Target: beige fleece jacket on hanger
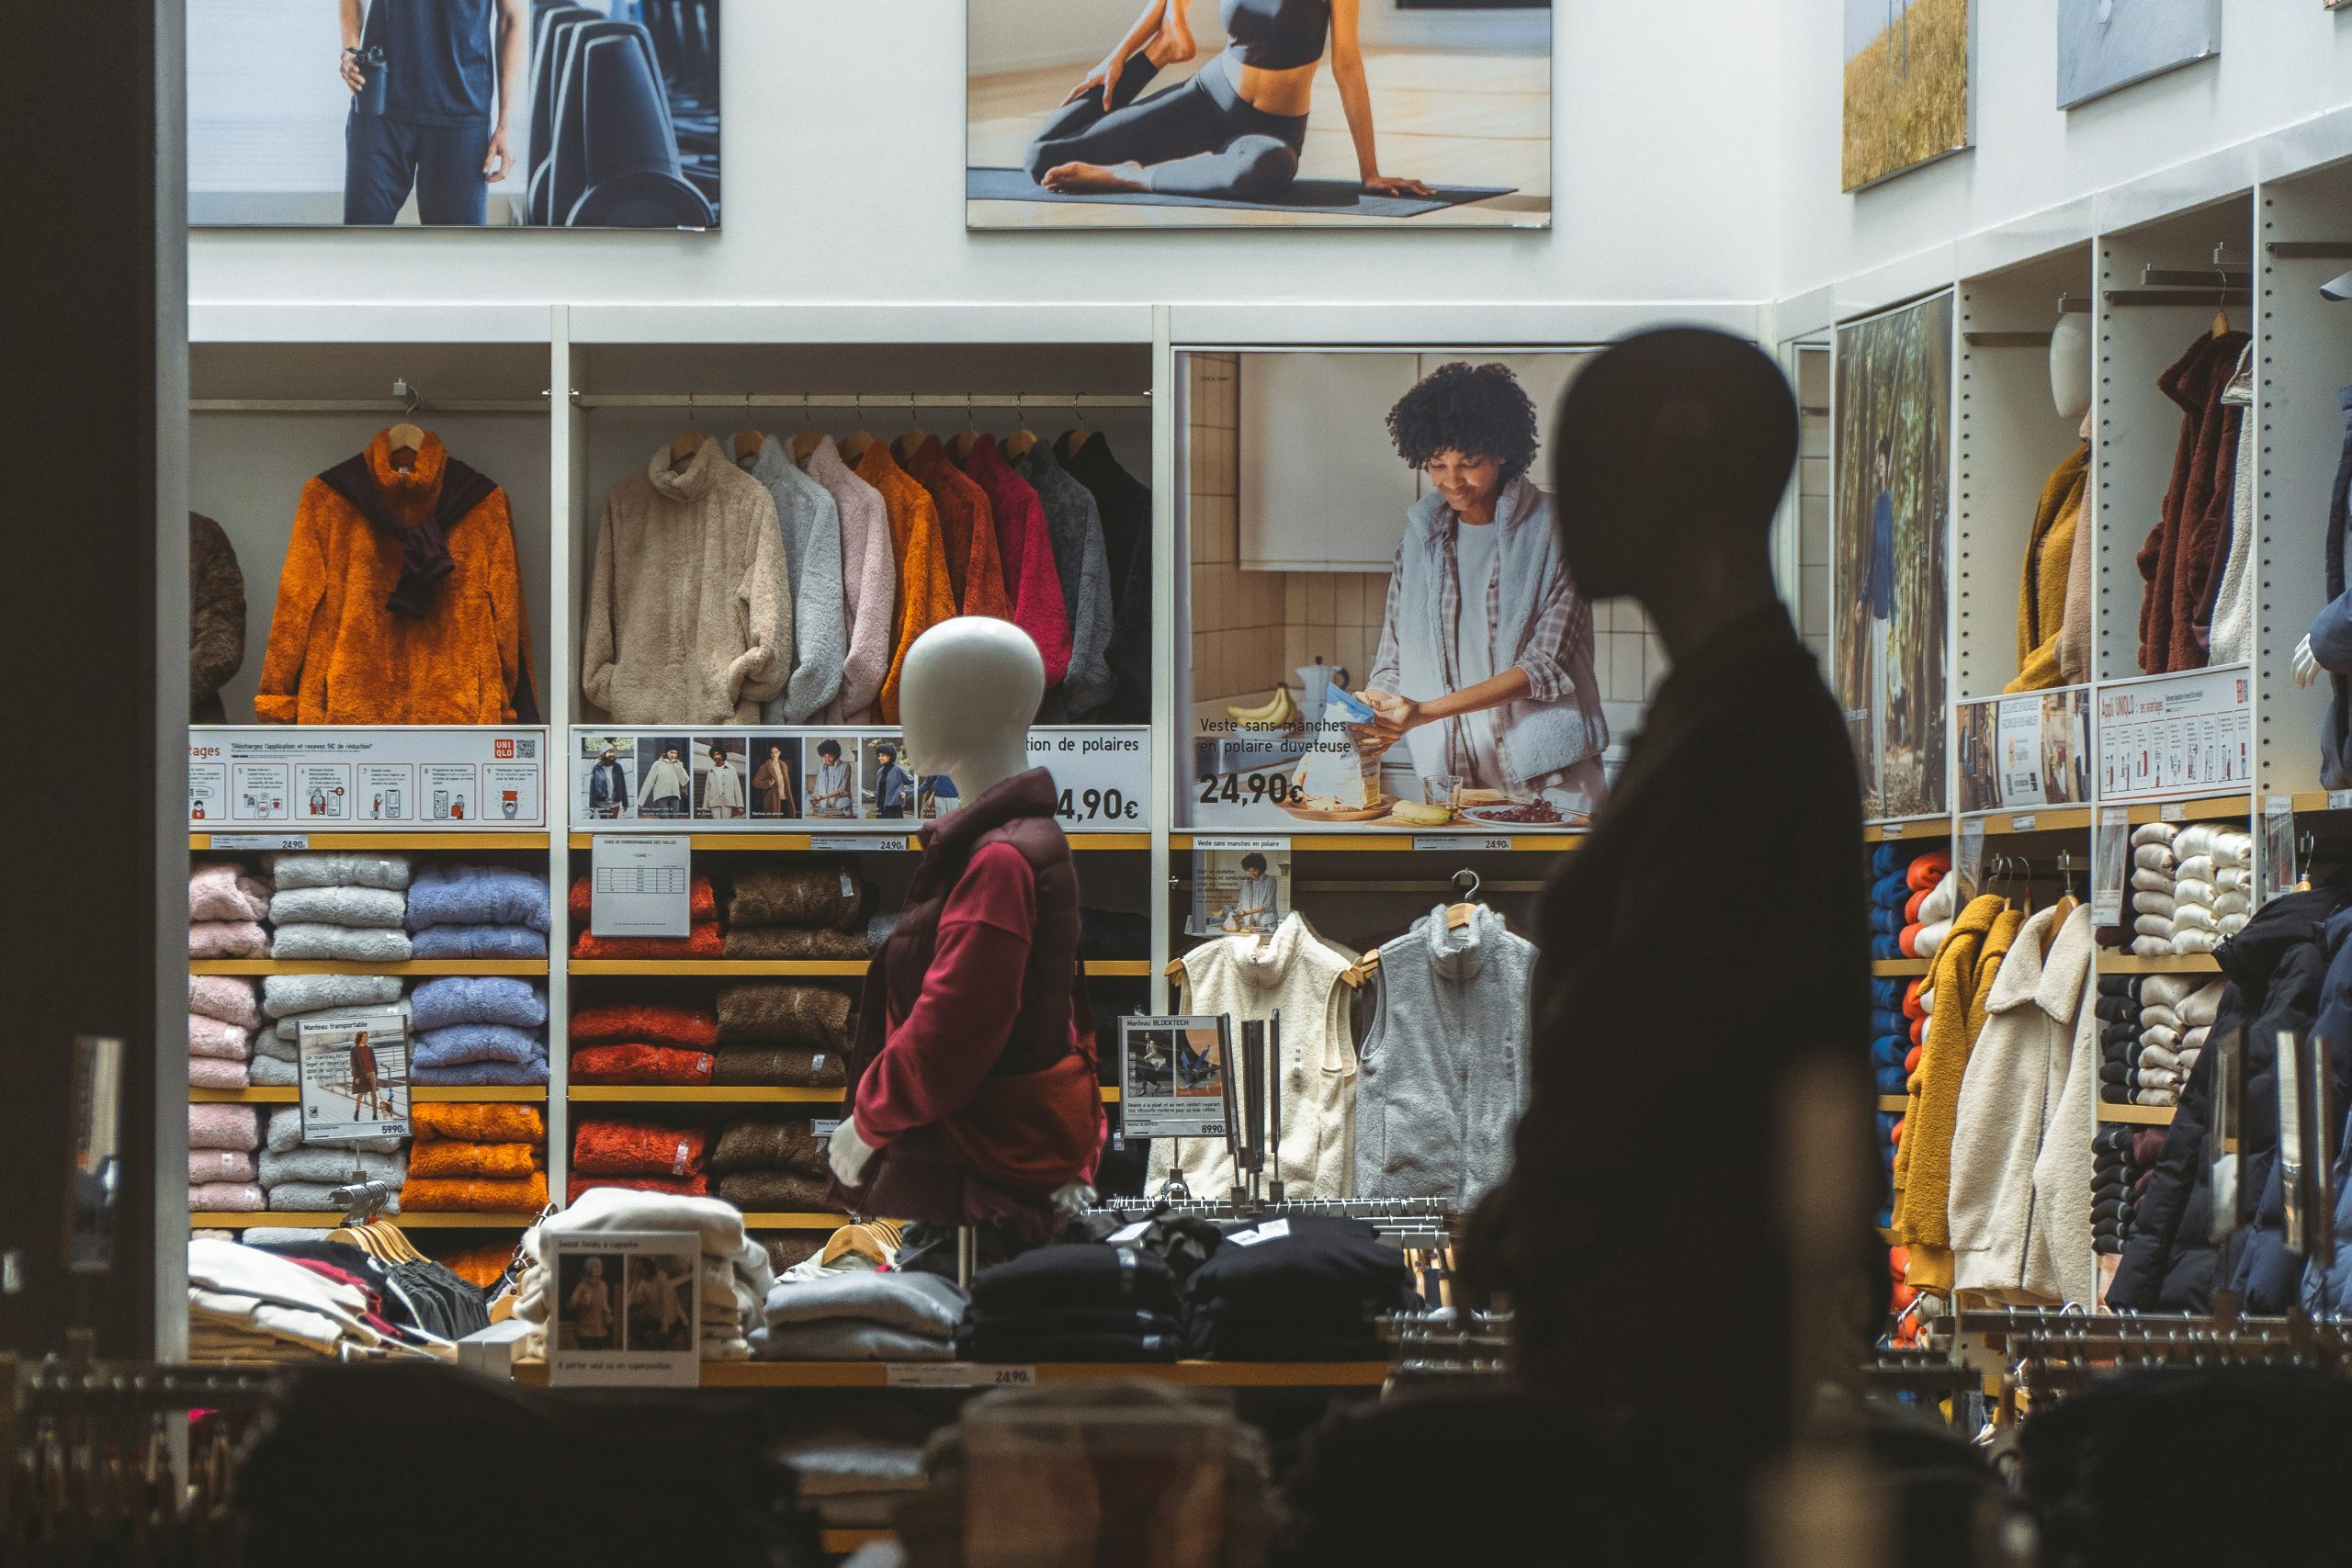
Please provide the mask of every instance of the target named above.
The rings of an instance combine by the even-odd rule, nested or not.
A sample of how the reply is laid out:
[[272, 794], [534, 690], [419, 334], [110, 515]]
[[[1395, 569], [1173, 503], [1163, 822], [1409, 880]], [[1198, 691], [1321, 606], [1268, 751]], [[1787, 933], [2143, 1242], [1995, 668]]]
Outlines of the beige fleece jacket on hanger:
[[[1313, 935], [1295, 910], [1262, 945], [1255, 935], [1224, 938], [1185, 953], [1183, 1010], [1190, 1015], [1229, 1014], [1237, 1069], [1242, 1023], [1282, 1011], [1282, 1127], [1278, 1143], [1280, 1172], [1289, 1198], [1345, 1198], [1352, 1193], [1352, 1136], [1357, 1064], [1350, 1021], [1350, 991], [1341, 979], [1349, 962]], [[1155, 1190], [1179, 1168], [1195, 1198], [1224, 1198], [1233, 1187], [1232, 1161], [1223, 1140], [1153, 1140], [1147, 1190]], [[1248, 1110], [1236, 1070], [1236, 1104]]]
[[[1987, 1002], [1988, 1018], [1964, 1069], [1952, 1147], [1947, 1212], [1954, 1257], [1954, 1290], [1961, 1299], [1996, 1303], [2092, 1303], [2091, 1168], [2099, 1045], [2096, 1009], [2090, 1005], [2095, 943], [2089, 909], [2079, 905], [2061, 925], [2052, 906], [2029, 918], [1996, 974]], [[2074, 1192], [2056, 1190], [2078, 1175]]]
[[600, 525], [582, 636], [582, 694], [615, 722], [628, 724], [758, 723], [761, 704], [782, 694], [794, 664], [791, 601], [780, 530], [770, 491], [729, 460], [720, 443], [707, 438], [683, 468], [673, 469], [666, 444], [647, 465], [613, 487]]

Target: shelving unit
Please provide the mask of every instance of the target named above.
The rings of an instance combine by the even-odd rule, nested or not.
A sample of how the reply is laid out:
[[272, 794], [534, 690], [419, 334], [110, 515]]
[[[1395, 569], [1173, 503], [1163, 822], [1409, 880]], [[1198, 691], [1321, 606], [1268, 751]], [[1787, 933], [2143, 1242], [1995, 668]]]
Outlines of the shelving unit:
[[[697, 852], [812, 852], [815, 847], [810, 833], [706, 832], [687, 834], [692, 849]], [[1090, 852], [1149, 851], [1153, 836], [1140, 832], [1070, 832], [1067, 836], [1071, 850]], [[853, 823], [847, 831], [828, 837], [861, 836], [871, 840], [858, 852], [921, 852], [919, 839], [889, 833], [857, 834]], [[594, 833], [576, 830], [568, 835], [568, 846], [575, 851], [592, 849]], [[846, 851], [830, 850], [826, 853], [842, 853]]]
[[[565, 965], [571, 975], [582, 976], [660, 976], [698, 978], [755, 977], [854, 978], [863, 976], [871, 965], [867, 960], [827, 961], [694, 959], [670, 960], [571, 960]], [[1086, 975], [1095, 977], [1148, 978], [1152, 969], [1148, 961], [1094, 960], [1084, 963]]]
[[1872, 960], [1870, 970], [1874, 977], [1924, 977], [1932, 972], [1932, 959], [1894, 959], [1891, 960]]
[[[1237, 1362], [1182, 1360], [1172, 1362], [1037, 1363], [1019, 1369], [1038, 1383], [1139, 1380], [1201, 1388], [1246, 1389], [1282, 1388], [1376, 1388], [1385, 1383], [1391, 1369], [1386, 1362]], [[882, 1362], [707, 1361], [702, 1364], [701, 1387], [737, 1389], [875, 1389], [910, 1385], [892, 1383], [893, 1364]], [[514, 1382], [543, 1387], [548, 1377], [544, 1362], [522, 1359], [514, 1366]], [[1015, 1369], [979, 1362], [967, 1366], [973, 1390], [989, 1387], [999, 1371], [1012, 1373]], [[931, 1377], [954, 1377], [965, 1363], [906, 1363]]]
[[[435, 832], [319, 832], [292, 828], [288, 832], [305, 839], [310, 851], [547, 851], [551, 835], [546, 830], [525, 832], [453, 830]], [[234, 848], [215, 850], [213, 833], [191, 833], [188, 841], [191, 852], [234, 855], [269, 852]], [[241, 831], [237, 836], [256, 836]]]
[[[333, 1229], [344, 1223], [341, 1211], [301, 1212], [272, 1211], [265, 1213], [219, 1212], [192, 1212], [189, 1216], [191, 1229], [261, 1229], [282, 1228]], [[389, 1214], [383, 1220], [405, 1230], [469, 1229], [524, 1230], [537, 1222], [537, 1213], [433, 1213]]]
[[384, 962], [254, 959], [191, 960], [188, 971], [194, 975], [260, 976], [311, 975], [424, 976], [546, 976], [551, 972], [549, 960], [458, 959]]
[[2217, 958], [2211, 954], [2195, 954], [2163, 956], [2142, 956], [2102, 951], [2097, 958], [2097, 969], [2103, 974], [2132, 975], [2190, 975], [2219, 976], [2222, 972]]
[[2112, 1103], [2102, 1101], [2098, 1108], [2098, 1121], [2103, 1123], [2118, 1123], [2159, 1126], [2169, 1126], [2176, 1118], [2177, 1108], [2170, 1106], [2144, 1106]]
[[[549, 1096], [547, 1088], [540, 1086], [413, 1086], [409, 1092], [413, 1103], [545, 1103]], [[225, 1090], [190, 1088], [190, 1103], [291, 1104], [299, 1101], [299, 1090], [291, 1086], [270, 1086]]]

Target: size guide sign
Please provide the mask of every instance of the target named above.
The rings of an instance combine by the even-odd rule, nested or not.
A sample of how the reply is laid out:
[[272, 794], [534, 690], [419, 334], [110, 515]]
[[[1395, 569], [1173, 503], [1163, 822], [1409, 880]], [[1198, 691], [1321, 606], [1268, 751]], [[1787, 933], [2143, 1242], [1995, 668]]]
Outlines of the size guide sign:
[[685, 835], [598, 835], [591, 842], [591, 931], [598, 937], [683, 938], [691, 934], [691, 840]]
[[2245, 666], [2232, 666], [2098, 688], [2098, 745], [2102, 800], [2145, 799], [2162, 795], [2212, 795], [2250, 790], [2252, 778], [2250, 684]]
[[342, 728], [271, 726], [206, 726], [188, 730], [188, 826], [193, 832], [268, 824], [304, 829], [362, 831], [387, 828], [467, 830], [546, 827], [546, 761], [549, 732], [544, 728], [449, 727]]

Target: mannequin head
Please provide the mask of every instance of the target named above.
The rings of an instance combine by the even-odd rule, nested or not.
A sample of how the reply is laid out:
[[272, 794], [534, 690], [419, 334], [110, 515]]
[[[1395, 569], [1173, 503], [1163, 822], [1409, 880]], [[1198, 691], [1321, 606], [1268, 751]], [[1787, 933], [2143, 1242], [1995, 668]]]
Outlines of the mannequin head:
[[2091, 405], [2093, 361], [2091, 320], [2087, 312], [2062, 312], [2052, 334], [2051, 348], [2051, 381], [2056, 412], [2070, 423], [2081, 420]]
[[989, 617], [958, 616], [936, 625], [920, 636], [906, 654], [899, 693], [900, 718], [909, 752], [920, 760], [924, 772], [949, 774], [966, 803], [1028, 767], [1026, 734], [1046, 691], [1043, 660], [1031, 637], [1012, 623]]
[[1781, 367], [1751, 343], [1711, 329], [1670, 328], [1636, 334], [1604, 352], [1575, 378], [1563, 399], [1553, 447], [1555, 516], [1570, 573], [1588, 598], [1631, 596], [1651, 612], [1673, 653], [1679, 637], [1743, 611], [1773, 593], [1769, 539], [1795, 459], [1799, 432], [1795, 401]]

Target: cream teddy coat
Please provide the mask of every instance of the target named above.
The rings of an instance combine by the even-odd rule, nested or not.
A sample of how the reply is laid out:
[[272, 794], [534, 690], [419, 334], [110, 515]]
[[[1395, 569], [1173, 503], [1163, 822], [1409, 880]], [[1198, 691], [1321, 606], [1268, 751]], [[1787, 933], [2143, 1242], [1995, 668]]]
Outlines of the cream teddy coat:
[[613, 720], [624, 724], [759, 722], [761, 705], [783, 694], [793, 662], [792, 607], [782, 536], [769, 490], [729, 460], [719, 443], [707, 439], [682, 469], [671, 468], [667, 446], [655, 452], [645, 469], [623, 479], [609, 494], [599, 530], [582, 634], [582, 694]]
[[2080, 905], [2059, 925], [2054, 907], [2039, 910], [2027, 920], [1998, 972], [1987, 1002], [1987, 1019], [1965, 1069], [1960, 1098], [1947, 1209], [1954, 1253], [1954, 1288], [1998, 1303], [2092, 1303], [2095, 1290], [2091, 1198], [2100, 1043], [2093, 995], [2095, 942], [2089, 908]]

